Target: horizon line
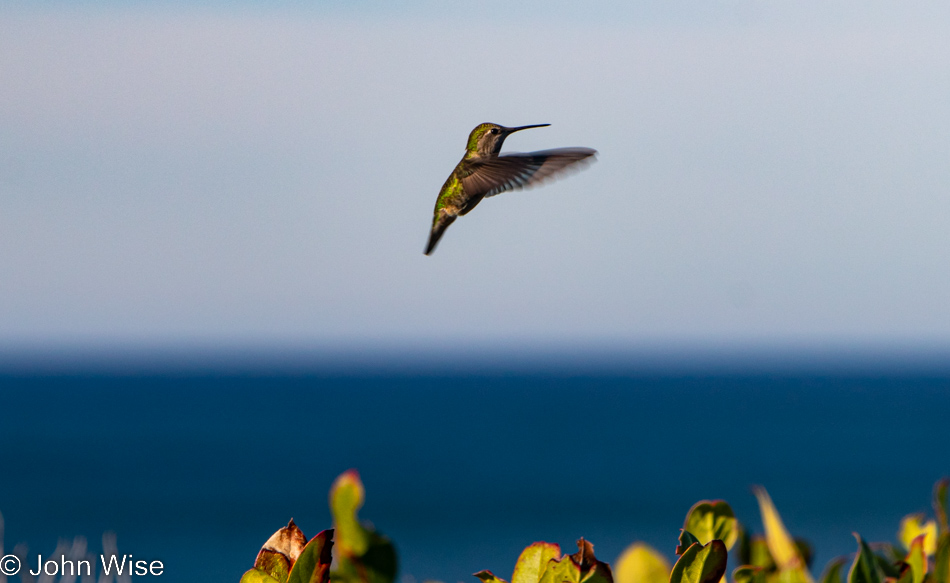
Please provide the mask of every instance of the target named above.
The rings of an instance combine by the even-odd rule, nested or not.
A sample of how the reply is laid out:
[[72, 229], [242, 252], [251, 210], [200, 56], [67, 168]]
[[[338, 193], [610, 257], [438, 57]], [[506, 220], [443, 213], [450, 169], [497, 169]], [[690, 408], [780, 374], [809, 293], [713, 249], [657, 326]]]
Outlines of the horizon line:
[[448, 342], [420, 341], [396, 343], [379, 341], [320, 343], [293, 342], [245, 343], [180, 342], [21, 344], [0, 344], [0, 376], [86, 376], [210, 375], [423, 376], [648, 376], [741, 375], [950, 376], [950, 345], [932, 343], [778, 342], [696, 342], [620, 343], [597, 342], [553, 343], [461, 341]]

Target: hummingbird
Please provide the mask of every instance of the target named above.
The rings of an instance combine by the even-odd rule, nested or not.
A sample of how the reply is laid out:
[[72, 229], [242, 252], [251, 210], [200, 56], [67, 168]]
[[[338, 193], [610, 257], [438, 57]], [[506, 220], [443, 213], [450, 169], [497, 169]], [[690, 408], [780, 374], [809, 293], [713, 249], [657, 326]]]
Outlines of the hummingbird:
[[546, 127], [551, 124], [540, 124], [515, 127], [506, 127], [492, 123], [482, 123], [474, 128], [469, 136], [465, 154], [443, 185], [436, 202], [429, 240], [424, 255], [431, 255], [447, 228], [461, 215], [467, 214], [483, 199], [511, 190], [534, 186], [559, 173], [569, 166], [590, 160], [597, 152], [589, 148], [562, 148], [525, 153], [500, 153], [504, 140], [512, 133], [531, 128]]

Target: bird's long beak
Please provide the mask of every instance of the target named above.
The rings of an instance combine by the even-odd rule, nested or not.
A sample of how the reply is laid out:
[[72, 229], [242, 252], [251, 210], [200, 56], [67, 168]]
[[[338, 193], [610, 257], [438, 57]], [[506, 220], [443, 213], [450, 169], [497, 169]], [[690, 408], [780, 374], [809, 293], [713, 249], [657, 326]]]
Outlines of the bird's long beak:
[[505, 134], [510, 134], [519, 131], [527, 129], [535, 128], [544, 127], [550, 126], [552, 124], [538, 124], [534, 125], [529, 125], [512, 128], [504, 128]]

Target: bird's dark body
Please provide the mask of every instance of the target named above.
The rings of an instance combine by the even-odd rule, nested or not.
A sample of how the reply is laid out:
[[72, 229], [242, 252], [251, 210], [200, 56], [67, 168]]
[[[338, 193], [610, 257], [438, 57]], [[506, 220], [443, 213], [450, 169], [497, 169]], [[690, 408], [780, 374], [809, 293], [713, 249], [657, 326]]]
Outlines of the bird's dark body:
[[425, 254], [431, 254], [445, 230], [459, 216], [467, 214], [483, 199], [506, 191], [536, 185], [578, 162], [588, 161], [597, 151], [587, 148], [565, 148], [521, 154], [499, 154], [505, 138], [513, 132], [534, 127], [542, 127], [547, 124], [509, 128], [485, 122], [471, 131], [465, 155], [447, 179], [437, 198], [429, 241]]

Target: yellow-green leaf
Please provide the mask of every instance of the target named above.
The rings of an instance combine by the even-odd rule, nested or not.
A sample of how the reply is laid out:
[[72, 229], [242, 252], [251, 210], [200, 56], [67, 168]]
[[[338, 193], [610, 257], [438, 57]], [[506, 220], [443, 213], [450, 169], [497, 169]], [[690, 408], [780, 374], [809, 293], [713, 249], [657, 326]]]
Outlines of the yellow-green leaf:
[[580, 579], [580, 565], [574, 562], [571, 556], [566, 555], [559, 560], [555, 559], [549, 561], [540, 579], [540, 583], [579, 583]]
[[740, 539], [740, 562], [753, 566], [760, 567], [770, 572], [777, 569], [776, 565], [770, 554], [765, 538], [761, 535], [755, 535], [751, 536], [746, 536]]
[[791, 569], [781, 570], [774, 574], [774, 583], [810, 583], [812, 580], [810, 573], [804, 568]]
[[914, 583], [914, 578], [915, 576], [913, 568], [905, 562], [901, 562], [901, 569], [898, 576], [894, 579], [895, 583]]
[[333, 516], [336, 541], [339, 553], [350, 556], [360, 556], [366, 553], [369, 545], [369, 536], [365, 529], [359, 522], [358, 513], [364, 502], [364, 488], [357, 471], [352, 469], [343, 473], [334, 481], [329, 494], [331, 512]]
[[688, 512], [683, 528], [695, 536], [701, 544], [706, 544], [712, 540], [717, 539], [722, 540], [726, 546], [727, 550], [731, 550], [736, 541], [738, 535], [737, 522], [731, 507], [723, 500], [703, 500], [696, 503]]
[[936, 550], [937, 534], [937, 526], [935, 520], [924, 521], [925, 518], [923, 514], [911, 514], [906, 516], [901, 520], [898, 535], [899, 540], [905, 549], [909, 550], [913, 540], [919, 536], [924, 535], [923, 550], [928, 557], [933, 556]]
[[928, 564], [927, 558], [924, 552], [924, 543], [925, 535], [921, 534], [912, 541], [907, 555], [904, 561], [910, 566], [913, 575], [912, 579], [913, 583], [922, 583], [927, 572]]
[[624, 550], [615, 565], [615, 577], [616, 583], [668, 583], [671, 569], [669, 561], [661, 554], [653, 548], [643, 542], [635, 542]]
[[288, 579], [293, 563], [287, 556], [281, 553], [267, 549], [262, 549], [259, 553], [254, 567], [274, 578], [281, 583], [286, 583]]
[[492, 572], [488, 570], [484, 570], [478, 572], [473, 575], [485, 583], [508, 583], [503, 579], [499, 578], [492, 573]]
[[536, 542], [524, 549], [516, 563], [512, 577], [512, 583], [539, 583], [540, 579], [550, 560], [557, 559], [562, 555], [558, 544], [543, 542]]
[[803, 573], [807, 582], [811, 583], [811, 578], [806, 569], [806, 564], [797, 547], [794, 540], [786, 529], [777, 510], [767, 492], [764, 488], [756, 486], [753, 490], [758, 502], [765, 532], [767, 545], [771, 556], [780, 570], [785, 571], [799, 570]]
[[330, 490], [330, 506], [334, 521], [334, 567], [331, 576], [335, 583], [393, 583], [398, 569], [396, 551], [391, 541], [387, 538], [359, 521], [358, 512], [364, 502], [364, 488], [356, 470], [350, 470], [340, 475], [335, 481]]
[[766, 573], [763, 568], [750, 565], [744, 565], [735, 569], [732, 576], [734, 583], [766, 583]]
[[239, 583], [279, 583], [278, 580], [257, 568], [253, 568], [244, 573]]
[[714, 540], [704, 546], [694, 543], [684, 552], [673, 567], [670, 577], [670, 583], [718, 583], [725, 573], [728, 553], [724, 543], [720, 540]]
[[857, 533], [853, 533], [859, 545], [859, 550], [855, 557], [848, 575], [848, 583], [881, 583], [881, 579], [877, 569], [875, 557], [873, 553], [862, 538]]

